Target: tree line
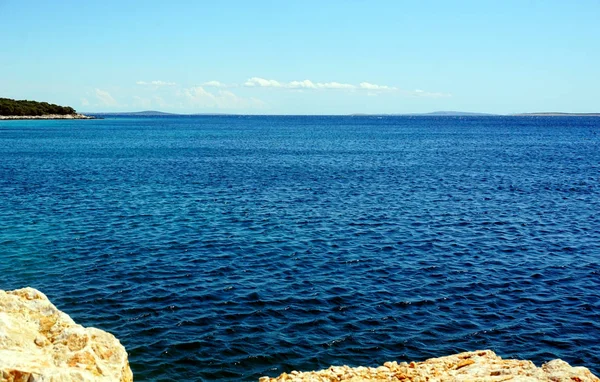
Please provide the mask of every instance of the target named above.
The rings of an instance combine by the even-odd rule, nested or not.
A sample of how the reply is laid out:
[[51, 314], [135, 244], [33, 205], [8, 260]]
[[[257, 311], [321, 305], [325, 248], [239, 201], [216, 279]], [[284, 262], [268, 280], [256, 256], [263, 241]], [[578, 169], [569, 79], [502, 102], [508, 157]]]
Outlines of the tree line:
[[0, 98], [0, 115], [5, 116], [37, 116], [51, 114], [65, 115], [68, 114], [74, 114], [77, 112], [72, 107], [55, 105], [45, 102], [40, 102], [25, 100], [17, 100], [5, 98]]

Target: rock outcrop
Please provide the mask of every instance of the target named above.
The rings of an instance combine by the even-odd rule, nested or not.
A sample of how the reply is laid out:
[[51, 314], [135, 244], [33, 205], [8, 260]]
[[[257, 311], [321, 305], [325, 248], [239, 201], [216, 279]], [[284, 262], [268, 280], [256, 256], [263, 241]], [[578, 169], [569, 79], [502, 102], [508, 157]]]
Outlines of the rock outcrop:
[[43, 293], [31, 288], [26, 288], [7, 292], [0, 290], [0, 382], [47, 382], [80, 381], [131, 382], [133, 378], [125, 349], [113, 335], [95, 328], [85, 328], [77, 324], [66, 314], [58, 310]]
[[553, 360], [538, 368], [531, 361], [523, 360], [502, 359], [490, 350], [474, 351], [438, 358], [429, 359], [423, 362], [400, 363], [394, 362], [387, 362], [382, 366], [376, 368], [364, 367], [333, 366], [328, 369], [314, 372], [300, 372], [294, 371], [289, 374], [285, 373], [276, 378], [262, 377], [259, 382], [309, 381], [314, 382], [323, 382], [346, 381], [350, 382], [369, 381], [438, 382], [446, 381], [467, 382], [493, 382], [508, 381], [531, 382], [537, 381], [558, 382], [600, 382], [599, 378], [595, 376], [585, 367], [572, 367], [567, 363], [561, 360]]
[[41, 120], [50, 119], [95, 119], [95, 117], [88, 116], [81, 114], [46, 114], [48, 115], [30, 116], [4, 116], [0, 115], [0, 120], [34, 120], [43, 119]]

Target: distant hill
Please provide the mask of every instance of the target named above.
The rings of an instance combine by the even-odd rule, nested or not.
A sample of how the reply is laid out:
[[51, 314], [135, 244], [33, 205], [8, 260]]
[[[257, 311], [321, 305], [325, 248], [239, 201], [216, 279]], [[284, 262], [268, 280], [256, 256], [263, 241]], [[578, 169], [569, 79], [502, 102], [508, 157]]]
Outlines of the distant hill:
[[71, 107], [52, 104], [45, 102], [41, 102], [26, 100], [17, 100], [6, 98], [0, 98], [0, 116], [31, 116], [54, 115], [69, 115], [76, 114], [76, 110]]
[[[452, 111], [433, 111], [435, 112], [423, 113], [371, 114], [361, 113], [349, 114], [349, 116], [357, 117], [364, 116], [424, 116], [473, 117], [496, 116], [600, 116], [600, 113], [572, 113], [550, 112], [526, 113], [504, 115], [498, 114]], [[186, 116], [190, 117], [197, 116], [224, 116], [239, 115], [241, 114], [219, 113], [203, 113], [185, 114], [171, 113], [150, 110], [146, 111], [132, 112], [109, 112], [85, 113], [100, 117], [120, 117], [128, 117], [178, 116]]]
[[434, 111], [436, 112], [422, 113], [391, 114], [351, 114], [351, 116], [589, 116], [591, 117], [600, 116], [600, 113], [574, 113], [552, 112], [542, 112], [528, 113], [510, 114], [506, 115], [502, 114], [476, 113], [470, 112], [448, 111]]
[[351, 114], [351, 116], [496, 116], [499, 114], [476, 113], [470, 112], [448, 111], [434, 111], [436, 112], [422, 113], [413, 113], [391, 114]]
[[435, 112], [416, 114], [408, 114], [411, 115], [415, 115], [436, 116], [493, 116], [498, 114], [480, 113], [469, 112], [449, 111], [435, 111]]
[[554, 112], [537, 112], [533, 113], [525, 113], [513, 114], [513, 116], [590, 116], [595, 117], [600, 116], [600, 113], [574, 113]]

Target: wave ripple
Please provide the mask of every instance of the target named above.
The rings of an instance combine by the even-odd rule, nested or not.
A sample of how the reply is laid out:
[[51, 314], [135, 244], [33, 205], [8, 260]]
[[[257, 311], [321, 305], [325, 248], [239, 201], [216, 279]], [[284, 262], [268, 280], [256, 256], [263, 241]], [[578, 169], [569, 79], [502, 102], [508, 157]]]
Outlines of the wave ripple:
[[295, 369], [320, 369], [332, 364], [375, 365], [387, 360], [419, 359], [487, 347], [504, 356], [531, 359], [539, 363], [558, 357], [600, 373], [600, 355], [595, 347], [600, 340], [600, 121], [594, 118], [553, 118], [265, 117], [165, 117], [70, 121], [7, 121], [0, 132], [0, 288], [11, 289], [28, 285], [42, 290], [63, 310], [85, 326], [99, 326], [114, 333], [128, 349], [133, 372], [140, 380], [250, 380]]

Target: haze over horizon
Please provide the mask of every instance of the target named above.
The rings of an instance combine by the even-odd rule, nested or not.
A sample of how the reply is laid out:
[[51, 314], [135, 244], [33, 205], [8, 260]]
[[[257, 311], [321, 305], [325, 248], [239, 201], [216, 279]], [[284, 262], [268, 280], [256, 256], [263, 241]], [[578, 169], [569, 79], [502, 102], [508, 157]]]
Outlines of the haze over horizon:
[[568, 3], [560, 1], [451, 2], [339, 1], [242, 2], [228, 1], [219, 4], [147, 1], [103, 1], [46, 3], [38, 0], [28, 3], [6, 0], [0, 2], [0, 31], [5, 37], [0, 55], [0, 97], [37, 100], [72, 106], [80, 112], [123, 112], [153, 110], [176, 113], [299, 114], [389, 114], [422, 113], [444, 110], [499, 114], [548, 111], [580, 113], [600, 111], [596, 93], [600, 85], [598, 42], [600, 38], [600, 2], [591, 0]]

